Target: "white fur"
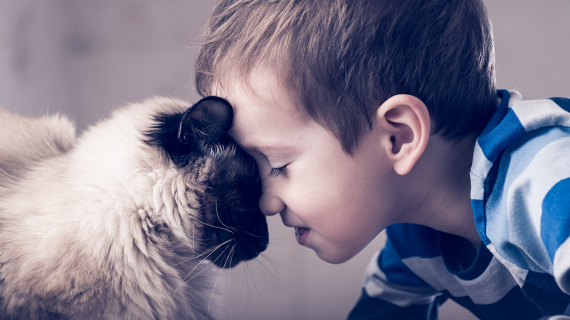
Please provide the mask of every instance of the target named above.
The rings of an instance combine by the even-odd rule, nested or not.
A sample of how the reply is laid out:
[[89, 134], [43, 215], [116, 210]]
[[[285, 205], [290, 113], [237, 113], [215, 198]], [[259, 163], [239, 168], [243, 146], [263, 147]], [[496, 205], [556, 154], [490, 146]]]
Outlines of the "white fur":
[[[188, 174], [176, 169], [163, 151], [145, 144], [143, 133], [152, 123], [152, 116], [158, 113], [182, 112], [191, 106], [183, 102], [162, 98], [156, 98], [115, 111], [111, 118], [94, 126], [75, 142], [73, 125], [63, 117], [56, 116], [39, 119], [29, 119], [0, 111], [0, 305], [0, 311], [31, 318], [38, 317], [36, 310], [51, 310], [72, 319], [196, 319], [217, 318], [217, 295], [213, 290], [218, 273], [194, 253], [199, 244], [200, 235], [194, 227], [196, 212], [188, 207], [198, 207], [191, 185], [199, 189], [207, 171], [202, 174]], [[170, 227], [170, 236], [160, 231], [164, 222]]]

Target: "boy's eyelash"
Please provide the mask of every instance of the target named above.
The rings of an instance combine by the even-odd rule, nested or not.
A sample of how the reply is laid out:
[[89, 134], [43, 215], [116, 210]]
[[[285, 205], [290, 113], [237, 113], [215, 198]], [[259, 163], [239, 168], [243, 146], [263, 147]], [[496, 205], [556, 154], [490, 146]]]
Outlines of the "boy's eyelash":
[[279, 168], [271, 168], [271, 170], [269, 174], [269, 176], [273, 177], [277, 177], [282, 175], [286, 175], [287, 171], [286, 169], [287, 165], [284, 166]]

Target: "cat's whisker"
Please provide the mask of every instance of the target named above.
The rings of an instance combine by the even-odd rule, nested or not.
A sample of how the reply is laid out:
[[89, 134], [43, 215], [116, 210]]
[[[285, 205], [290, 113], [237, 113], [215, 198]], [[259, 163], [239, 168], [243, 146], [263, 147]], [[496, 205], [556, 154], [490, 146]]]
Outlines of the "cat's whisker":
[[258, 254], [262, 253], [261, 252], [261, 251], [254, 250], [256, 249], [251, 246], [246, 244], [248, 247]]
[[237, 231], [237, 229], [230, 227], [224, 224], [220, 218], [218, 210], [218, 203], [216, 200], [215, 207], [216, 214], [220, 223], [225, 227], [229, 229], [233, 229], [236, 233]]
[[[194, 270], [206, 259], [214, 252], [220, 247], [229, 242], [233, 240], [234, 239], [230, 239], [216, 246], [205, 251], [206, 253], [208, 250], [212, 251], [203, 259], [182, 279], [183, 283], [186, 283], [186, 281], [185, 281], [188, 276], [191, 275]], [[175, 291], [176, 292], [182, 285], [183, 284], [180, 284]], [[203, 270], [198, 273], [199, 275]], [[205, 267], [204, 271], [206, 269]]]
[[[235, 252], [235, 247], [236, 249], [237, 244], [235, 244], [232, 251], [230, 255], [231, 256], [230, 259], [230, 266], [231, 264], [232, 263]], [[228, 278], [228, 286], [232, 287], [231, 286], [231, 273], [229, 273]]]
[[244, 263], [244, 264], [246, 271], [248, 282], [248, 286], [250, 282], [250, 280], [254, 287], [260, 299], [263, 300], [263, 296], [259, 290], [254, 280], [252, 269], [248, 260], [248, 263]]
[[[265, 302], [263, 298], [263, 296], [260, 290], [255, 281], [255, 278], [253, 277], [251, 277], [253, 285], [256, 290], [256, 291], [258, 294], [258, 295], [263, 302]], [[251, 272], [250, 273], [251, 275]]]
[[226, 258], [226, 262], [225, 260], [223, 268], [224, 267], [225, 269], [226, 264], [227, 266], [228, 260], [230, 256], [233, 252], [235, 248], [237, 245], [238, 244], [234, 244], [230, 250], [230, 252], [229, 252], [227, 257]]
[[214, 263], [227, 248], [222, 251], [222, 252], [218, 257], [207, 266], [199, 272], [197, 273], [191, 278], [187, 280], [185, 279], [189, 276], [190, 276], [195, 269], [202, 264], [202, 263], [209, 255], [215, 251], [216, 250], [213, 251], [199, 263], [182, 279], [182, 283], [178, 285], [174, 292], [175, 293], [185, 284], [187, 283], [207, 269]]
[[[226, 241], [212, 248], [211, 248], [207, 250], [211, 252], [198, 263], [200, 264], [206, 260], [210, 255], [222, 246], [228, 244], [228, 242], [234, 241], [232, 240], [234, 239], [230, 239]], [[225, 250], [227, 250], [227, 246], [220, 254], [217, 258], [212, 261], [212, 262], [216, 261]], [[190, 275], [196, 268], [196, 267], [184, 278], [184, 279]]]
[[[207, 312], [207, 316], [209, 316], [209, 311], [212, 298], [217, 284], [222, 275], [223, 269], [225, 269], [226, 266], [228, 262], [228, 260], [230, 256], [234, 251], [235, 247], [236, 249], [237, 244], [234, 244], [230, 250], [230, 251], [227, 256], [226, 260], [224, 263], [223, 267], [220, 271], [220, 274], [217, 279], [212, 290], [210, 298], [208, 304]], [[222, 291], [223, 293], [223, 288]]]
[[227, 231], [233, 234], [234, 232], [228, 229], [212, 225], [206, 223], [194, 217], [192, 217], [195, 221], [210, 227], [219, 229]]
[[194, 260], [205, 254], [210, 253], [216, 250], [221, 246], [227, 243], [228, 242], [233, 240], [234, 239], [230, 239], [223, 243], [215, 246], [206, 250], [198, 255], [194, 257], [183, 261], [175, 264], [171, 265], [171, 267]]
[[233, 240], [234, 239], [229, 239], [224, 242], [217, 245], [215, 245], [215, 246], [205, 250], [204, 252], [196, 256], [196, 258], [201, 256], [207, 252], [214, 251], [225, 244]]
[[229, 261], [230, 256], [233, 252], [234, 249], [237, 244], [234, 244], [227, 255], [226, 259], [223, 265], [221, 270], [220, 271], [220, 275], [221, 275], [223, 270], [225, 269], [228, 264], [228, 259]]
[[246, 231], [243, 231], [243, 232], [252, 236], [264, 239], [266, 239], [266, 238], [261, 236], [250, 233]]
[[[262, 253], [258, 256], [264, 258], [272, 265], [273, 269], [277, 272], [278, 280], [282, 283], [284, 283], [283, 278], [279, 270], [275, 265], [273, 261], [272, 261], [263, 253]], [[259, 264], [271, 275], [275, 278], [277, 279], [277, 277], [258, 259]]]
[[[212, 298], [216, 287], [218, 282], [221, 277], [222, 274], [221, 273], [222, 270], [220, 270], [220, 274], [217, 279], [212, 290], [210, 298], [208, 303], [207, 312], [207, 317], [209, 317], [209, 311]], [[224, 265], [225, 267], [225, 264]]]
[[206, 252], [210, 252], [209, 253], [205, 258], [200, 261], [200, 263], [204, 261], [205, 259], [209, 257], [210, 254], [214, 252], [222, 246], [228, 243], [229, 242], [233, 241], [233, 239], [229, 239], [224, 242], [217, 245], [204, 251], [204, 252], [197, 256], [198, 257], [206, 253]]
[[[228, 247], [226, 247], [218, 257], [214, 260], [205, 268], [196, 274], [191, 278], [186, 281], [183, 282], [186, 283], [190, 281], [203, 272], [210, 267], [218, 260]], [[191, 274], [189, 272], [189, 274], [184, 278], [189, 277], [187, 276]]]
[[[237, 245], [237, 243], [233, 245], [232, 248], [229, 253], [224, 264], [224, 269], [228, 262], [228, 260], [231, 266], [231, 259], [230, 259], [234, 252]], [[228, 280], [229, 282], [229, 277], [231, 274], [231, 270], [229, 270], [228, 273]], [[223, 288], [224, 282], [222, 282], [222, 293], [224, 292]]]

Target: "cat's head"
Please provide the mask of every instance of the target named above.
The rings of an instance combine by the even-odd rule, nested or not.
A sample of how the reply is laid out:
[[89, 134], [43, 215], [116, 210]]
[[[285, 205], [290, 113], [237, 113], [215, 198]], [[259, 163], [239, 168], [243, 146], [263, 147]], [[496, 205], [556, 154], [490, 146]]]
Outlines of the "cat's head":
[[261, 184], [257, 167], [254, 159], [240, 148], [230, 137], [228, 133], [232, 123], [233, 109], [226, 100], [216, 97], [206, 97], [181, 113], [166, 114], [162, 113], [155, 116], [155, 124], [152, 129], [145, 133], [148, 139], [147, 143], [163, 150], [168, 156], [172, 164], [188, 176], [186, 189], [193, 192], [198, 204], [188, 203], [184, 205], [197, 207], [198, 217], [194, 217], [192, 228], [199, 229], [201, 247], [195, 252], [206, 257], [219, 267], [230, 268], [242, 261], [253, 259], [268, 246], [268, 231], [265, 216], [261, 213], [258, 203], [261, 193]]

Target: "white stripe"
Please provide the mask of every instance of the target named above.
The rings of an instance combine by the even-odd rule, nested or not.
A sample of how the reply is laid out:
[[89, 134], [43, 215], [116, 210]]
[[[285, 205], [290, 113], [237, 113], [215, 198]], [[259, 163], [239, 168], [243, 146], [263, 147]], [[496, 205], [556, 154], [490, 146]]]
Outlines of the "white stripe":
[[440, 293], [429, 287], [411, 287], [394, 284], [388, 281], [385, 274], [381, 271], [377, 264], [379, 252], [377, 252], [370, 262], [365, 273], [364, 288], [369, 296], [387, 301], [401, 307], [407, 307], [411, 305], [423, 304], [427, 304], [432, 302], [435, 296]]
[[410, 269], [435, 289], [439, 291], [448, 290], [454, 297], [463, 297], [468, 295], [462, 285], [460, 285], [455, 277], [447, 271], [445, 264], [441, 256], [432, 258], [425, 258], [415, 257], [407, 258], [402, 260]]
[[464, 280], [449, 272], [446, 267], [442, 257], [428, 258], [411, 257], [403, 260], [407, 266], [425, 281], [437, 290], [448, 290], [453, 296], [458, 297], [469, 296], [474, 303], [483, 305], [496, 303], [504, 297], [513, 288], [517, 286], [517, 282], [513, 277], [508, 269], [501, 263], [497, 259], [493, 258], [483, 273], [477, 278], [470, 280]]
[[493, 163], [486, 158], [479, 144], [479, 140], [476, 141], [473, 158], [473, 162], [471, 168], [471, 174], [482, 179], [485, 179], [487, 175], [493, 164]]
[[558, 248], [554, 256], [553, 265], [553, 274], [556, 281], [561, 290], [570, 295], [570, 237]]
[[[554, 185], [560, 181], [570, 177], [570, 167], [566, 160], [570, 152], [570, 138], [562, 138], [548, 144], [540, 150], [526, 168], [512, 183], [507, 194], [507, 216], [509, 228], [508, 239], [503, 239], [523, 249], [528, 254], [523, 256], [533, 271], [542, 272], [552, 272], [550, 258], [540, 238], [542, 207], [544, 198]], [[493, 231], [489, 228], [488, 236], [493, 242]], [[564, 161], [553, 161], [555, 159]]]
[[471, 187], [470, 196], [472, 200], [483, 200], [484, 196], [484, 180], [478, 177], [471, 173], [470, 175]]
[[514, 111], [517, 117], [527, 132], [538, 128], [558, 125], [570, 127], [570, 114], [559, 106], [556, 103], [549, 99], [533, 100], [523, 101], [521, 95], [515, 92], [516, 94], [512, 95], [508, 104], [510, 108]]
[[465, 288], [465, 290], [475, 304], [492, 304], [497, 302], [509, 293], [511, 289], [517, 286], [517, 283], [507, 268], [496, 259], [493, 257], [487, 268], [478, 278], [468, 281], [457, 278], [458, 282]]
[[[517, 221], [515, 215], [521, 212], [513, 212], [514, 208], [518, 209], [525, 208], [526, 212], [530, 213], [535, 230], [539, 235], [541, 220], [543, 199], [553, 186], [560, 181], [570, 177], [570, 167], [567, 162], [567, 158], [570, 153], [570, 137], [556, 140], [543, 147], [535, 156], [522, 173], [514, 180], [509, 189], [507, 201], [507, 211], [509, 215], [509, 219], [514, 223]], [[515, 199], [512, 190], [518, 190], [521, 189], [527, 191], [524, 195], [519, 198]], [[522, 207], [514, 207], [521, 201], [523, 201]], [[553, 159], [561, 159], [564, 161], [553, 161]]]
[[499, 262], [505, 266], [509, 271], [517, 283], [520, 288], [525, 284], [527, 275], [529, 271], [525, 269], [520, 268], [511, 262], [502, 257], [496, 250], [493, 244], [488, 244], [487, 248]]
[[523, 97], [522, 96], [519, 92], [514, 90], [510, 90], [509, 93], [510, 93], [510, 97], [508, 102], [508, 106], [509, 106], [515, 102], [523, 101]]

